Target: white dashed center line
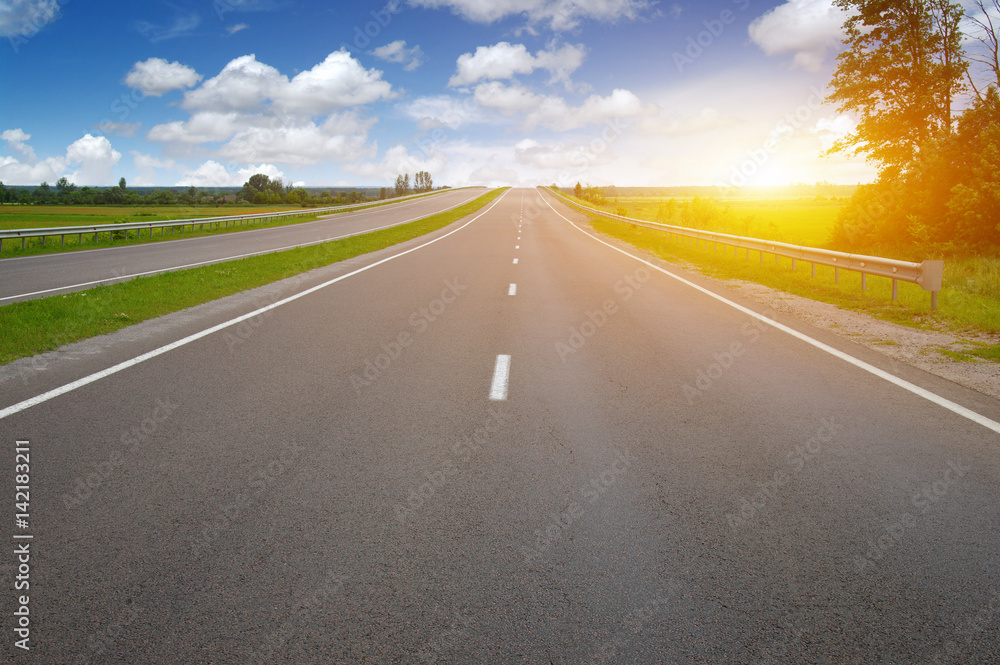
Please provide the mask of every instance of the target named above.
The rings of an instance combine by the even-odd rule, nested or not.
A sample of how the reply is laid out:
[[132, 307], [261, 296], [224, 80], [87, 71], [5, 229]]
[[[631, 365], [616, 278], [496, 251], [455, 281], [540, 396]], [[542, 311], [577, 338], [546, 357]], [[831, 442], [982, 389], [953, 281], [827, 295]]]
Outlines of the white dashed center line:
[[518, 264], [518, 259], [516, 258], [513, 259], [513, 264]]
[[509, 287], [508, 296], [512, 296], [516, 295], [517, 290], [517, 286], [515, 283], [511, 283]]
[[490, 400], [495, 401], [503, 401], [507, 399], [511, 355], [498, 355], [496, 361], [490, 393]]

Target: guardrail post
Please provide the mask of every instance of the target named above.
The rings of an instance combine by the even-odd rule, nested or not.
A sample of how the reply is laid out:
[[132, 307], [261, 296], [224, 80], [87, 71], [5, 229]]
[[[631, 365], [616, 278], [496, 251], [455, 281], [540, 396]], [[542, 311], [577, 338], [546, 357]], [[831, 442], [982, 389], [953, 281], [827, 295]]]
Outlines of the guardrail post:
[[816, 273], [816, 265], [814, 261], [811, 265], [811, 277], [815, 279]]
[[835, 266], [835, 284], [839, 284], [839, 268]]
[[796, 261], [793, 257], [791, 260], [791, 269], [794, 273], [796, 269]]
[[46, 237], [43, 235], [41, 236], [42, 240], [42, 246], [45, 247], [46, 245]]
[[892, 292], [891, 301], [896, 303], [898, 295], [898, 288], [896, 279], [892, 279]]
[[61, 237], [61, 246], [65, 246], [65, 235], [64, 233]]
[[861, 273], [861, 289], [863, 292], [866, 291], [866, 277], [867, 277], [866, 273], [862, 272]]

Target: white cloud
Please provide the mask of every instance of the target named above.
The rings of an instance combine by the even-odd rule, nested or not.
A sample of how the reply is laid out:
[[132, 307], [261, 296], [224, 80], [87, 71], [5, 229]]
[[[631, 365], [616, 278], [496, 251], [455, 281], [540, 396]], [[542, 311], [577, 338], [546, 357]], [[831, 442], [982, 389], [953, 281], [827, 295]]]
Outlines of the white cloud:
[[124, 79], [124, 84], [138, 89], [150, 96], [159, 97], [172, 90], [192, 87], [204, 78], [192, 68], [177, 62], [170, 63], [164, 59], [154, 57], [147, 60], [135, 63]]
[[133, 123], [115, 122], [109, 120], [93, 126], [93, 128], [106, 135], [116, 135], [130, 138], [135, 137], [142, 124], [141, 122]]
[[565, 45], [558, 49], [554, 43], [549, 44], [549, 50], [541, 50], [533, 57], [523, 44], [512, 44], [508, 42], [500, 42], [494, 45], [477, 47], [476, 52], [462, 54], [457, 60], [457, 71], [448, 82], [449, 86], [465, 86], [484, 80], [508, 79], [519, 74], [529, 74], [538, 69], [548, 70], [552, 77], [550, 82], [559, 81], [569, 83], [569, 76], [581, 65], [586, 54], [584, 45]]
[[525, 113], [524, 127], [528, 130], [540, 125], [559, 131], [571, 130], [591, 124], [636, 117], [655, 117], [660, 109], [654, 104], [643, 103], [631, 90], [615, 89], [609, 96], [591, 95], [578, 107], [570, 106], [562, 97], [538, 95], [517, 84], [508, 86], [498, 81], [477, 85], [474, 95], [476, 100], [482, 107], [496, 110], [508, 116], [518, 113]]
[[230, 138], [239, 131], [251, 125], [258, 125], [264, 122], [261, 117], [233, 112], [223, 113], [201, 112], [193, 114], [187, 121], [175, 121], [155, 126], [147, 133], [147, 139], [160, 142], [197, 144], [223, 141]]
[[302, 121], [274, 126], [255, 126], [242, 129], [226, 144], [219, 149], [219, 155], [226, 159], [239, 162], [264, 161], [304, 166], [327, 161], [346, 161], [372, 155], [373, 150], [368, 144], [368, 130], [376, 119], [362, 119], [352, 112], [330, 115], [320, 126], [311, 121]]
[[495, 81], [478, 85], [474, 93], [474, 97], [481, 107], [500, 111], [504, 116], [538, 110], [547, 99], [558, 99], [556, 98], [548, 98], [535, 94], [520, 84], [506, 85], [500, 82]]
[[559, 31], [575, 29], [583, 20], [593, 20], [612, 23], [623, 19], [634, 20], [653, 5], [645, 0], [435, 0], [409, 0], [410, 5], [434, 9], [445, 8], [470, 21], [480, 23], [491, 23], [507, 17], [524, 16], [532, 30], [534, 25], [547, 24], [551, 29]]
[[156, 169], [167, 169], [174, 170], [177, 166], [173, 160], [161, 160], [137, 151], [132, 151], [133, 164], [139, 175], [128, 184], [139, 186], [153, 186], [157, 183]]
[[396, 96], [389, 83], [381, 79], [382, 72], [375, 69], [367, 70], [346, 51], [342, 50], [328, 54], [326, 59], [311, 69], [298, 74], [286, 85], [279, 88], [276, 103], [286, 111], [319, 114], [346, 107], [366, 104], [382, 99], [392, 99]]
[[137, 21], [134, 26], [140, 34], [154, 43], [191, 34], [201, 24], [201, 16], [197, 13], [193, 13], [181, 14], [175, 17], [174, 21], [168, 25], [160, 25], [151, 23], [147, 21]]
[[406, 48], [406, 40], [398, 40], [374, 49], [371, 53], [378, 58], [392, 63], [403, 64], [405, 71], [412, 71], [423, 65], [424, 54], [420, 46], [415, 46], [411, 48]]
[[427, 171], [434, 176], [441, 173], [447, 164], [447, 159], [444, 153], [439, 147], [431, 146], [423, 150], [423, 155], [412, 155], [404, 145], [397, 145], [387, 150], [381, 161], [365, 163], [361, 162], [345, 165], [345, 169], [366, 180], [388, 182], [393, 181], [397, 175], [407, 173], [411, 175], [420, 171]]
[[664, 117], [660, 116], [644, 118], [640, 124], [640, 130], [646, 134], [657, 134], [667, 136], [687, 136], [710, 132], [736, 125], [742, 121], [731, 115], [721, 113], [713, 107], [705, 107], [696, 114], [679, 117]]
[[262, 110], [267, 102], [280, 111], [295, 113], [321, 114], [349, 106], [366, 104], [382, 99], [393, 99], [396, 95], [389, 83], [381, 79], [382, 72], [374, 69], [367, 70], [345, 50], [330, 53], [325, 60], [309, 70], [300, 73], [290, 81], [275, 68], [257, 61], [254, 54], [242, 56], [229, 62], [217, 76], [207, 80], [198, 88], [186, 93], [182, 106], [187, 109], [218, 112]]
[[265, 100], [273, 97], [280, 86], [287, 85], [287, 80], [275, 68], [257, 61], [254, 53], [236, 58], [228, 63], [217, 76], [207, 80], [199, 87], [184, 94], [183, 108], [220, 112], [250, 110], [258, 109]]
[[7, 0], [0, 3], [0, 37], [30, 37], [36, 34], [46, 25], [56, 20], [60, 13], [60, 5], [59, 0]]
[[248, 25], [244, 23], [240, 23], [235, 25], [229, 26], [226, 28], [226, 32], [230, 35], [232, 35], [243, 30], [248, 29]]
[[213, 160], [208, 160], [192, 170], [185, 170], [175, 186], [216, 187], [235, 187], [242, 186], [253, 174], [262, 173], [272, 179], [284, 179], [284, 173], [272, 164], [263, 164], [241, 168], [235, 173], [230, 173], [224, 165]]
[[468, 96], [460, 98], [444, 95], [440, 96], [418, 98], [403, 107], [404, 113], [417, 123], [418, 128], [422, 131], [443, 127], [447, 127], [454, 130], [466, 125], [488, 122], [488, 118], [473, 97]]
[[7, 130], [0, 134], [0, 138], [8, 143], [13, 150], [19, 154], [21, 158], [31, 163], [37, 160], [33, 149], [26, 142], [32, 137], [21, 129], [17, 129]]
[[112, 148], [110, 141], [105, 137], [97, 137], [87, 134], [67, 147], [66, 160], [71, 164], [80, 164], [80, 168], [68, 177], [73, 182], [79, 185], [108, 186], [113, 184], [112, 168], [117, 164], [122, 155]]
[[749, 27], [750, 38], [769, 56], [794, 53], [793, 67], [800, 67], [813, 72], [821, 70], [829, 50], [838, 48], [843, 36], [842, 28], [846, 14], [833, 4], [832, 0], [790, 0], [754, 20]]
[[563, 170], [573, 168], [581, 168], [601, 164], [607, 164], [612, 162], [611, 151], [606, 149], [606, 145], [602, 146], [600, 152], [593, 150], [589, 144], [560, 143], [553, 145], [543, 145], [533, 139], [525, 139], [516, 144], [514, 148], [514, 156], [519, 164], [536, 167], [545, 170]]

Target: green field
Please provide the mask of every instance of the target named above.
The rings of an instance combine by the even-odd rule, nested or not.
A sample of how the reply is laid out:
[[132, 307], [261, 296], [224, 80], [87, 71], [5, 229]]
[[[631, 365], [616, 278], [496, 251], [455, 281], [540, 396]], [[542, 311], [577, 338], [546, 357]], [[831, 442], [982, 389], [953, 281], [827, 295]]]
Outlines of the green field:
[[118, 330], [127, 326], [299, 274], [326, 265], [413, 239], [441, 228], [484, 207], [506, 190], [497, 188], [460, 207], [412, 222], [365, 234], [294, 249], [150, 276], [64, 295], [59, 295], [0, 306], [0, 364], [47, 351], [69, 343]]
[[[909, 326], [945, 328], [957, 331], [1000, 333], [1000, 258], [980, 257], [949, 257], [945, 262], [944, 283], [937, 312], [931, 310], [929, 293], [914, 284], [899, 283], [899, 301], [891, 302], [891, 280], [869, 276], [867, 289], [862, 293], [860, 273], [841, 272], [839, 284], [835, 282], [832, 268], [818, 267], [816, 279], [812, 277], [810, 265], [800, 263], [796, 272], [791, 271], [791, 260], [783, 258], [776, 263], [773, 256], [766, 256], [762, 265], [754, 252], [748, 261], [744, 251], [718, 251], [702, 243], [696, 248], [688, 242], [668, 241], [652, 231], [604, 218], [594, 220], [594, 229], [653, 252], [664, 259], [694, 263], [706, 274], [722, 278], [746, 280]], [[709, 230], [813, 247], [826, 246], [838, 214], [847, 200], [820, 200], [788, 197], [771, 199], [756, 198], [712, 199], [712, 204], [725, 212]], [[609, 199], [602, 207], [570, 197], [584, 205], [656, 222], [662, 199], [643, 197]], [[973, 353], [981, 358], [996, 361], [1000, 347], [992, 347]], [[678, 204], [691, 200], [677, 199]]]
[[254, 214], [295, 209], [302, 209], [298, 206], [278, 206], [230, 205], [214, 207], [200, 206], [25, 206], [6, 205], [0, 207], [0, 230], [86, 225], [112, 224], [120, 221], [137, 222]]
[[[829, 240], [835, 222], [840, 211], [846, 203], [846, 199], [818, 200], [814, 198], [792, 197], [764, 199], [755, 197], [709, 199], [723, 211], [721, 222], [711, 228], [701, 225], [694, 227], [737, 235], [753, 237], [813, 247], [825, 247]], [[617, 197], [600, 206], [581, 200], [582, 204], [615, 213], [619, 207], [625, 208], [628, 216], [648, 221], [658, 221], [657, 214], [661, 204], [668, 199], [649, 197]], [[691, 201], [691, 199], [674, 199], [680, 204]]]

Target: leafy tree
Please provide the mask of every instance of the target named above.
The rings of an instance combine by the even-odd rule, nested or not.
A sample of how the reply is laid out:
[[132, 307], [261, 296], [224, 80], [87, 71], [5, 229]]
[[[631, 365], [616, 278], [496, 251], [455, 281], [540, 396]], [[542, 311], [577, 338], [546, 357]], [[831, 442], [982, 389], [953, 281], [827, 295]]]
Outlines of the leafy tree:
[[578, 198], [582, 197], [583, 193], [583, 189], [580, 182], [578, 181], [575, 186], [574, 189], [574, 195]]
[[126, 179], [123, 177], [121, 177], [118, 184], [119, 189], [124, 190], [128, 189], [127, 188], [126, 183]]
[[962, 6], [943, 0], [835, 0], [836, 5], [847, 11], [845, 49], [840, 55], [831, 83], [833, 90], [828, 100], [838, 103], [838, 111], [856, 114], [859, 120], [856, 131], [836, 142], [829, 152], [864, 153], [893, 176], [906, 170], [929, 141], [948, 135], [952, 129], [952, 101], [962, 87], [962, 79], [967, 69], [962, 50], [959, 23], [963, 16]]
[[394, 196], [404, 196], [410, 193], [409, 173], [397, 176], [394, 189]]

